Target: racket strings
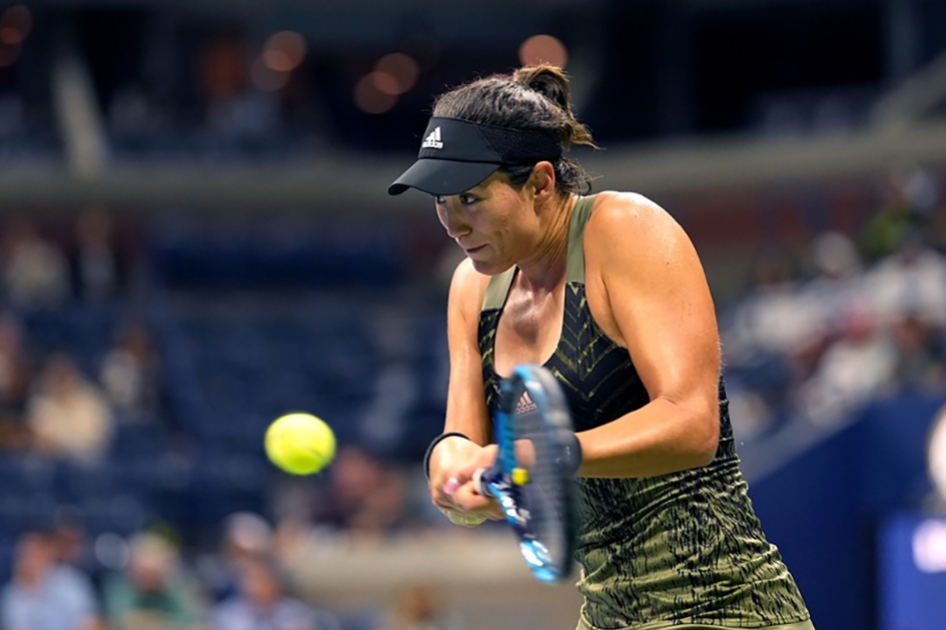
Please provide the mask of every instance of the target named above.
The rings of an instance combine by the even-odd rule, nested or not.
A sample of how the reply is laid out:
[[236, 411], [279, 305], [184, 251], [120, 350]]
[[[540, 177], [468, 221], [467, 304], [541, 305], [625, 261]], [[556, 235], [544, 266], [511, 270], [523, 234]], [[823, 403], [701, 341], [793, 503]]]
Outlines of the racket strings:
[[516, 441], [528, 441], [532, 449], [525, 449], [531, 461], [521, 461], [517, 456], [517, 465], [529, 470], [528, 482], [518, 488], [522, 508], [528, 519], [528, 528], [537, 547], [536, 554], [546, 556], [545, 562], [560, 565], [566, 560], [562, 557], [568, 552], [562, 524], [566, 516], [565, 498], [562, 491], [560, 458], [557, 442], [549, 434], [549, 428], [545, 426], [540, 412], [531, 400], [523, 404], [528, 396], [524, 396], [517, 408], [522, 413], [516, 413], [510, 425], [514, 430]]

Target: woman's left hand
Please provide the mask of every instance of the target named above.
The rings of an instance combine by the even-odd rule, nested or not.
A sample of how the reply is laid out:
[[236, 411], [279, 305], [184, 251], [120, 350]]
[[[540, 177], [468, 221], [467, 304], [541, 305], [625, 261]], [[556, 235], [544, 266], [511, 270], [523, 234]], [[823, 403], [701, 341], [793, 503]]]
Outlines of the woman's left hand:
[[498, 451], [497, 445], [493, 444], [479, 449], [461, 466], [454, 473], [443, 488], [444, 493], [449, 495], [454, 503], [465, 512], [479, 514], [491, 520], [503, 520], [505, 516], [496, 499], [481, 494], [475, 484], [474, 475], [477, 470], [491, 467], [495, 462]]

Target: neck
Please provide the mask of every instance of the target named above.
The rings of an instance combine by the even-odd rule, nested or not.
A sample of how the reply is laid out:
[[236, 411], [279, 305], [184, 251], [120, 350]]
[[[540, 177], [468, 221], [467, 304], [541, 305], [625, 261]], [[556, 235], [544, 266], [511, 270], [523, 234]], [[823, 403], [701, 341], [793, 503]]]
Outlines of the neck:
[[542, 221], [545, 227], [544, 231], [540, 234], [532, 255], [518, 264], [522, 277], [533, 289], [552, 291], [557, 287], [566, 272], [569, 232], [571, 216], [578, 198], [575, 194], [562, 198], [557, 197], [547, 208], [543, 208], [538, 211], [547, 215]]

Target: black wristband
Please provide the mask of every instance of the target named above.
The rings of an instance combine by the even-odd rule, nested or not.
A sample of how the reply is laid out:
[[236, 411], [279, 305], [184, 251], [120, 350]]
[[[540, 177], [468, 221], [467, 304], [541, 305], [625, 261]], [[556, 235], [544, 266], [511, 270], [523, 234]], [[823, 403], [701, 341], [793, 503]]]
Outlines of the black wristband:
[[461, 437], [469, 441], [471, 439], [464, 434], [459, 432], [447, 432], [438, 436], [430, 443], [424, 456], [423, 465], [426, 478], [429, 480], [429, 465], [432, 452], [436, 445], [440, 443], [443, 440], [449, 437]]
[[564, 448], [564, 457], [566, 466], [569, 476], [574, 476], [580, 468], [583, 460], [583, 455], [580, 441], [574, 433], [571, 434], [572, 438]]

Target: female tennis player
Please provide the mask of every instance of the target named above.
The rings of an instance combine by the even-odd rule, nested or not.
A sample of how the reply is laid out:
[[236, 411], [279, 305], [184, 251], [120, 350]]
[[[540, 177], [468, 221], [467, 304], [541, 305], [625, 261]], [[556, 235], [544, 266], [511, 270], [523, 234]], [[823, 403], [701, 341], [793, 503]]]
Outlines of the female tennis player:
[[592, 145], [591, 134], [571, 112], [568, 79], [559, 68], [539, 65], [469, 83], [438, 97], [416, 162], [388, 188], [397, 195], [411, 187], [432, 195], [440, 223], [468, 256], [456, 269], [449, 294], [448, 333], [451, 367], [445, 431], [428, 449], [427, 465], [433, 501], [455, 522], [473, 524], [502, 515], [494, 500], [478, 493], [473, 472], [492, 464], [497, 450], [491, 443], [491, 421], [499, 396], [499, 381], [521, 363], [541, 363], [556, 376], [566, 395], [583, 457], [577, 473], [583, 507], [577, 554], [583, 572], [577, 586], [585, 599], [578, 626], [582, 630], [630, 628], [767, 628], [813, 630], [806, 606], [777, 549], [765, 539], [740, 472], [721, 378], [718, 333], [711, 296], [697, 252], [680, 226], [654, 202], [633, 193], [605, 192], [588, 196], [589, 176], [563, 153], [574, 144]]

